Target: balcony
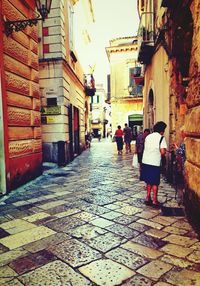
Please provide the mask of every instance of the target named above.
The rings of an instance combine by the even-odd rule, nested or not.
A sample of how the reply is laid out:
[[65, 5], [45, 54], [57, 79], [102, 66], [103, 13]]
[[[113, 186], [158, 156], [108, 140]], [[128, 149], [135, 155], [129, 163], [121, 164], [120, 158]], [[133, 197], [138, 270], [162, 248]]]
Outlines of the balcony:
[[96, 91], [96, 88], [92, 88], [88, 86], [85, 86], [85, 92], [87, 96], [94, 96]]
[[169, 8], [170, 9], [174, 8], [178, 5], [180, 1], [170, 0], [162, 0], [161, 5], [161, 7]]
[[141, 16], [138, 32], [138, 61], [142, 64], [146, 64], [150, 63], [154, 50], [154, 40], [155, 36], [154, 25], [154, 16], [153, 12], [143, 12]]
[[143, 96], [142, 91], [144, 83], [144, 79], [142, 71], [142, 67], [140, 66], [136, 66], [134, 67], [129, 69], [129, 82], [128, 91], [131, 97], [141, 97]]
[[[143, 97], [143, 92], [142, 94], [143, 86], [144, 85], [131, 85], [128, 87], [128, 91], [131, 97], [137, 98], [140, 97], [140, 98]], [[143, 81], [143, 78], [142, 79]]]
[[93, 75], [91, 74], [85, 74], [84, 77], [84, 90], [86, 95], [89, 96], [94, 96], [96, 91], [95, 85], [95, 81]]

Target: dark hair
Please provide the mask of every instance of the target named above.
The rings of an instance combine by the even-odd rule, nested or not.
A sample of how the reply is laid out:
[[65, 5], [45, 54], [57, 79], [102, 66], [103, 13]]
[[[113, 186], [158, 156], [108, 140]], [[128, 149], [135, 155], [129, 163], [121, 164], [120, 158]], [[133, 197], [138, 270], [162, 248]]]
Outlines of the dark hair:
[[159, 121], [154, 125], [153, 130], [154, 132], [158, 132], [159, 133], [164, 132], [166, 127], [167, 127], [166, 123], [162, 121]]
[[118, 129], [122, 128], [120, 127], [122, 126], [118, 125]]
[[150, 129], [146, 128], [145, 130], [144, 128], [144, 132], [146, 132], [150, 133]]

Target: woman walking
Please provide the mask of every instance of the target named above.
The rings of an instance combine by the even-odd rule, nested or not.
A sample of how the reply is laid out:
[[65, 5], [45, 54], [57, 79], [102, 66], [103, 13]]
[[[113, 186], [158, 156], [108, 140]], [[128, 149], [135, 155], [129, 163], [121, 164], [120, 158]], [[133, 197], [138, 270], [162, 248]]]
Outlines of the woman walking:
[[132, 138], [132, 131], [130, 127], [129, 127], [127, 123], [125, 123], [125, 126], [123, 130], [124, 137], [124, 141], [127, 155], [129, 151], [130, 153], [131, 151], [131, 143], [130, 145]]
[[[145, 140], [144, 151], [142, 161], [141, 176], [141, 180], [145, 181], [146, 185], [146, 197], [145, 204], [147, 205], [151, 205], [156, 208], [159, 207], [159, 203], [157, 200], [158, 187], [160, 183], [160, 170], [161, 156], [164, 156], [166, 152], [167, 146], [166, 141], [163, 135], [167, 126], [164, 121], [159, 121], [154, 125], [153, 129], [153, 133], [148, 135]], [[151, 196], [151, 190], [153, 193], [153, 201], [152, 203]]]
[[115, 137], [117, 146], [118, 154], [120, 155], [122, 154], [123, 146], [123, 130], [122, 132], [121, 127], [122, 126], [118, 125], [117, 130], [115, 132]]

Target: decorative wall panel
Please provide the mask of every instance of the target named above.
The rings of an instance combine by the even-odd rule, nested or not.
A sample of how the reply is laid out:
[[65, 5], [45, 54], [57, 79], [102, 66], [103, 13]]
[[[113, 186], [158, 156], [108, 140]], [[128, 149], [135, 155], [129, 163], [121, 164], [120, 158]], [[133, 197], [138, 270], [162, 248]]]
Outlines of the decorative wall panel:
[[13, 107], [8, 107], [8, 123], [9, 125], [20, 126], [30, 126], [31, 124], [31, 112], [30, 110], [26, 110], [21, 108]]
[[29, 53], [27, 49], [25, 48], [20, 44], [12, 39], [12, 38], [4, 36], [3, 41], [5, 53], [16, 59], [21, 62], [28, 65], [28, 55]]
[[5, 55], [4, 58], [5, 65], [4, 66], [6, 71], [16, 74], [19, 76], [26, 78], [28, 80], [30, 79], [31, 75], [31, 71], [29, 67], [21, 63], [14, 59], [9, 56]]
[[32, 154], [34, 149], [33, 140], [22, 140], [20, 141], [11, 141], [9, 144], [9, 150], [10, 158], [17, 157], [21, 157], [25, 155]]
[[17, 140], [30, 139], [34, 137], [34, 131], [32, 127], [10, 127], [9, 126], [8, 131], [9, 140]]
[[32, 109], [32, 99], [29, 97], [17, 94], [18, 93], [10, 92], [8, 90], [7, 95], [7, 104], [10, 105], [23, 108], [28, 109]]
[[30, 90], [29, 85], [29, 81], [18, 76], [10, 73], [8, 72], [6, 72], [7, 88], [7, 90], [19, 93], [20, 94], [27, 95], [28, 97]]

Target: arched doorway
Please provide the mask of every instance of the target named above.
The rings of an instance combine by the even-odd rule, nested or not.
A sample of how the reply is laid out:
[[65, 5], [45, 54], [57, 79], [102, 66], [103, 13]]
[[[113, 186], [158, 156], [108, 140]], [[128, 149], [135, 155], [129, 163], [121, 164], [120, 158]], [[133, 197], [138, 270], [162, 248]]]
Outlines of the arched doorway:
[[153, 129], [154, 123], [154, 94], [152, 89], [150, 89], [148, 99], [148, 108], [147, 112], [148, 116], [148, 128]]

